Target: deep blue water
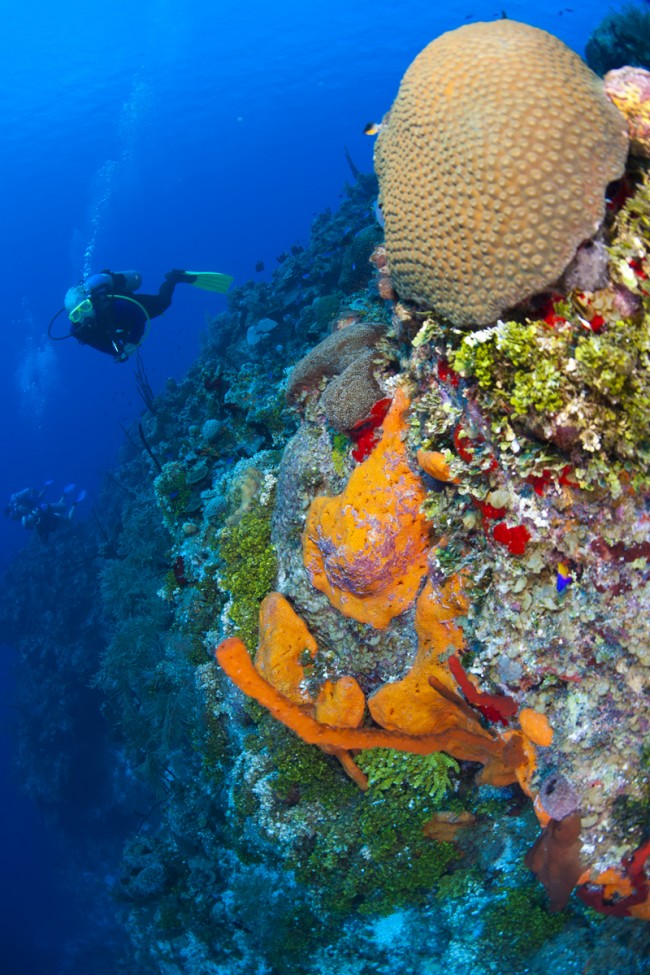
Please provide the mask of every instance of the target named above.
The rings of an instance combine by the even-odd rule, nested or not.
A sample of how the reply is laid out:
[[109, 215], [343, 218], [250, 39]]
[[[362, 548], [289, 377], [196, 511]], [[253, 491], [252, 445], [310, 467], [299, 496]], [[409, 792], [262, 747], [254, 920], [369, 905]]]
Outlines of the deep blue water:
[[[327, 206], [335, 207], [348, 172], [344, 146], [362, 171], [372, 168], [372, 141], [362, 134], [364, 123], [383, 116], [412, 57], [435, 36], [468, 20], [495, 19], [503, 8], [490, 0], [437, 3], [426, 0], [215, 0], [143, 0], [100, 5], [71, 0], [4, 5], [0, 32], [0, 84], [2, 221], [0, 294], [4, 306], [0, 334], [0, 497], [52, 477], [57, 487], [71, 480], [95, 493], [103, 471], [112, 466], [122, 435], [120, 424], [136, 418], [141, 409], [131, 363], [120, 365], [72, 341], [51, 344], [46, 335], [49, 318], [60, 308], [66, 288], [94, 269], [138, 268], [144, 275], [143, 291], [156, 291], [165, 271], [177, 266], [228, 272], [239, 282], [270, 275], [281, 252], [307, 237], [313, 217]], [[81, 920], [70, 898], [56, 894], [57, 850], [37, 814], [3, 777], [3, 874], [22, 877], [3, 897], [14, 905], [1, 929], [0, 959], [11, 958], [10, 975], [58, 970], [57, 935], [62, 942]], [[154, 321], [142, 355], [155, 391], [171, 376], [181, 376], [194, 359], [205, 318], [226, 308], [224, 298], [182, 287], [165, 316]], [[588, 34], [611, 7], [605, 0], [514, 3], [504, 0], [507, 15], [550, 30], [582, 54]], [[20, 527], [2, 519], [1, 566], [26, 539]], [[3, 702], [12, 694], [6, 650], [2, 668]], [[2, 762], [8, 764], [9, 743], [3, 737]], [[261, 276], [254, 270], [258, 260], [266, 265]]]
[[[0, 714], [0, 786], [3, 831], [2, 854], [3, 893], [0, 917], [0, 949], [4, 971], [16, 975], [57, 970], [63, 959], [65, 944], [84, 927], [79, 908], [72, 896], [63, 891], [60, 880], [64, 865], [64, 853], [60, 843], [46, 824], [42, 814], [27, 797], [21, 795], [13, 785], [9, 770], [14, 742], [7, 730], [4, 709]], [[1, 645], [0, 674], [3, 688], [2, 703], [5, 704], [6, 688], [10, 682], [10, 649]]]

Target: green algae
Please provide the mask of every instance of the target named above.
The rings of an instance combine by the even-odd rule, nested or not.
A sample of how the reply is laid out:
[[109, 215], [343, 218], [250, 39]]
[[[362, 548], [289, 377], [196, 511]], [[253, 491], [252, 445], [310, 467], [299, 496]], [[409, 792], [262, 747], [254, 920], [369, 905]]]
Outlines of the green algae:
[[[278, 810], [273, 819], [289, 816], [296, 832], [292, 840], [285, 839], [282, 867], [292, 872], [318, 902], [321, 917], [347, 917], [352, 911], [375, 916], [388, 914], [396, 908], [424, 903], [459, 855], [453, 844], [433, 841], [423, 835], [423, 826], [438, 807], [446, 789], [450, 766], [444, 762], [445, 771], [435, 774], [420, 763], [413, 763], [413, 777], [422, 776], [422, 788], [401, 782], [397, 773], [391, 783], [372, 784], [366, 794], [349, 780], [336, 760], [300, 740], [265, 712], [255, 730], [247, 737], [247, 753], [264, 757], [264, 769]], [[238, 821], [252, 820], [259, 814], [259, 799], [255, 776], [238, 779], [232, 798]], [[397, 761], [411, 756], [391, 752], [387, 759]], [[371, 767], [379, 766], [378, 758], [368, 760]], [[356, 759], [365, 765], [363, 752]], [[317, 830], [307, 825], [317, 822]], [[302, 836], [306, 827], [310, 838]]]
[[368, 777], [370, 790], [382, 792], [397, 786], [405, 785], [431, 798], [435, 803], [439, 803], [452, 784], [451, 773], [458, 772], [459, 766], [456, 760], [442, 752], [437, 752], [424, 756], [396, 751], [392, 749], [368, 749], [357, 756], [357, 763]]
[[332, 815], [344, 807], [357, 795], [358, 789], [345, 775], [336, 759], [328, 756], [315, 746], [306, 743], [271, 716], [269, 712], [256, 702], [252, 701], [256, 711], [250, 718], [255, 721], [255, 731], [247, 736], [247, 750], [253, 754], [263, 752], [267, 755], [271, 769], [270, 783], [274, 794], [280, 801], [301, 801], [307, 804], [317, 802]]
[[568, 912], [550, 914], [538, 889], [527, 883], [506, 893], [504, 897], [496, 899], [482, 912], [483, 936], [488, 952], [496, 959], [505, 959], [511, 962], [520, 962], [531, 956], [541, 948], [545, 942], [559, 934], [564, 928], [568, 919]]
[[453, 844], [431, 841], [423, 835], [422, 828], [433, 810], [432, 806], [401, 795], [399, 802], [383, 797], [374, 799], [359, 794], [347, 809], [343, 809], [315, 835], [313, 848], [306, 856], [297, 854], [291, 863], [297, 877], [309, 886], [319, 883], [323, 907], [334, 915], [347, 916], [356, 909], [360, 914], [377, 915], [388, 914], [398, 907], [411, 906], [426, 902], [436, 884], [459, 855]]
[[608, 250], [612, 260], [611, 268], [614, 279], [646, 298], [650, 292], [650, 285], [646, 276], [634, 274], [630, 262], [640, 261], [647, 257], [646, 248], [648, 238], [650, 234], [650, 171], [646, 162], [636, 160], [639, 170], [635, 175], [638, 181], [633, 194], [628, 198], [616, 217], [614, 234]]
[[563, 404], [562, 389], [562, 377], [556, 366], [552, 363], [540, 360], [531, 371], [516, 370], [513, 379], [513, 386], [509, 400], [514, 416], [522, 415], [531, 409], [541, 413], [553, 413], [560, 409]]
[[165, 465], [162, 472], [155, 480], [154, 487], [157, 499], [166, 520], [171, 526], [181, 518], [191, 497], [191, 488], [187, 481], [187, 473], [184, 467], [178, 462], [172, 462]]
[[492, 421], [492, 428], [497, 437], [518, 422], [552, 442], [555, 437], [554, 416], [562, 414], [557, 426], [572, 427], [572, 442], [582, 448], [584, 461], [581, 465], [583, 486], [590, 486], [602, 480], [601, 452], [605, 454], [615, 474], [620, 475], [632, 462], [646, 480], [650, 474], [650, 448], [647, 429], [647, 414], [650, 407], [650, 315], [639, 320], [615, 320], [599, 333], [587, 331], [578, 321], [552, 332], [544, 321], [509, 322], [485, 331], [478, 341], [476, 336], [467, 336], [451, 357], [454, 368], [467, 379], [475, 379], [479, 388], [479, 401]]
[[195, 746], [200, 761], [203, 774], [211, 786], [220, 785], [227, 772], [227, 765], [229, 741], [224, 720], [224, 698], [220, 681], [215, 679], [216, 669], [213, 664], [204, 664], [196, 671], [202, 696], [202, 704], [203, 722], [194, 730]]
[[259, 607], [263, 599], [273, 587], [277, 570], [277, 561], [274, 548], [271, 542], [271, 508], [257, 504], [250, 510], [244, 513], [237, 524], [227, 525], [219, 532], [217, 544], [220, 562], [219, 578], [221, 588], [230, 594], [231, 599], [227, 611], [237, 634], [250, 649], [257, 646]]
[[534, 368], [537, 350], [533, 332], [527, 324], [511, 321], [498, 326], [465, 337], [458, 350], [453, 353], [452, 366], [460, 375], [473, 375], [482, 389], [493, 389], [498, 383], [498, 366], [505, 362], [516, 371], [527, 371]]
[[223, 721], [208, 711], [204, 718], [205, 726], [198, 747], [200, 752], [203, 774], [213, 783], [221, 783], [227, 773], [226, 760], [228, 740]]
[[331, 438], [332, 448], [332, 464], [335, 471], [339, 476], [343, 476], [349, 468], [350, 439], [344, 434], [337, 432], [332, 434]]
[[452, 843], [428, 840], [423, 833], [423, 826], [435, 810], [435, 802], [400, 789], [394, 797], [365, 801], [359, 812], [358, 823], [359, 838], [363, 843], [362, 877], [348, 879], [347, 886], [351, 894], [362, 883], [364, 899], [359, 908], [361, 913], [387, 913], [398, 907], [426, 902], [432, 889], [460, 854]]
[[188, 658], [194, 665], [201, 665], [205, 660], [206, 655], [205, 640], [205, 633], [209, 631], [220, 614], [226, 602], [226, 596], [221, 590], [219, 584], [219, 572], [216, 565], [208, 565], [203, 568], [201, 579], [192, 585], [188, 602], [185, 606], [185, 614], [187, 623], [185, 628], [191, 637], [191, 649], [188, 653]]

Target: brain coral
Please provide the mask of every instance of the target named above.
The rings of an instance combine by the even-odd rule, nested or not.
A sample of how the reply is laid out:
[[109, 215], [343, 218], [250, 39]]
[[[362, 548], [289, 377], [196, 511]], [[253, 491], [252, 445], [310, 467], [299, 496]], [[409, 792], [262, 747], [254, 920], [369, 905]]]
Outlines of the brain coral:
[[593, 236], [605, 214], [605, 186], [623, 174], [628, 146], [624, 118], [604, 95], [601, 81], [566, 45], [546, 32], [506, 19], [468, 25], [442, 35], [426, 47], [409, 67], [376, 142], [375, 161], [385, 222], [386, 247], [393, 283], [400, 296], [428, 307], [460, 326], [483, 325], [495, 320], [508, 308], [552, 285], [570, 262], [580, 242]]

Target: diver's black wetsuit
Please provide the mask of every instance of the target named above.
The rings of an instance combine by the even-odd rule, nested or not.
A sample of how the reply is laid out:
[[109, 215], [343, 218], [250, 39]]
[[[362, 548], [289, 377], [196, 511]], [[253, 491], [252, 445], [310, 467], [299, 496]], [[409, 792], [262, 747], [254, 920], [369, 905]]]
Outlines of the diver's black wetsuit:
[[119, 273], [113, 275], [113, 287], [110, 295], [95, 294], [91, 296], [94, 318], [86, 319], [71, 327], [71, 334], [79, 341], [101, 352], [111, 355], [121, 361], [128, 359], [127, 346], [137, 346], [143, 338], [148, 320], [160, 315], [170, 307], [175, 286], [181, 278], [182, 272], [169, 272], [156, 295], [135, 293], [126, 289], [126, 279]]
[[65, 518], [61, 511], [57, 510], [57, 505], [43, 503], [40, 506], [37, 517], [35, 517], [33, 526], [38, 536], [43, 543], [47, 542], [50, 534], [60, 527]]
[[[157, 295], [139, 294], [136, 296], [138, 301], [146, 310], [149, 318], [154, 318], [162, 314], [170, 307], [175, 287], [178, 282], [175, 278], [171, 277], [165, 280], [160, 287]], [[130, 295], [126, 291], [121, 293]]]

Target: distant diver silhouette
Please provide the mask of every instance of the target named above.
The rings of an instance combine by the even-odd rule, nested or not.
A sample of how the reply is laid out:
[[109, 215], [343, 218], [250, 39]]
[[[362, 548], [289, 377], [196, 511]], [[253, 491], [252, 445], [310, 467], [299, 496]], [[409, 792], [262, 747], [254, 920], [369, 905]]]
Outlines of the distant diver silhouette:
[[46, 492], [52, 481], [48, 481], [40, 490], [33, 488], [25, 488], [11, 495], [9, 502], [4, 511], [5, 515], [13, 520], [20, 521], [23, 527], [28, 530], [35, 530], [42, 542], [46, 542], [51, 532], [59, 528], [63, 521], [72, 519], [77, 505], [86, 498], [86, 491], [82, 489], [72, 501], [70, 497], [76, 490], [75, 485], [71, 483], [66, 485], [58, 502], [47, 502], [43, 500]]

